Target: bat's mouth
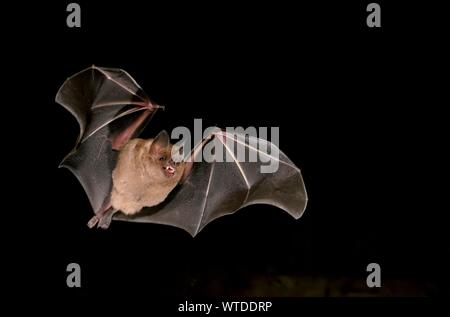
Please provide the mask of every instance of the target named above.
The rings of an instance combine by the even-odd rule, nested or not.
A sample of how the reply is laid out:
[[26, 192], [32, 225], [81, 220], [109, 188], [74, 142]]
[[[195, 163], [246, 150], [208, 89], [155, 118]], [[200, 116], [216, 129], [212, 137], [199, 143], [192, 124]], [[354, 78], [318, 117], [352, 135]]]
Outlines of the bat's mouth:
[[175, 168], [173, 166], [169, 165], [168, 165], [164, 167], [165, 174], [170, 177], [171, 175], [172, 177], [175, 173]]

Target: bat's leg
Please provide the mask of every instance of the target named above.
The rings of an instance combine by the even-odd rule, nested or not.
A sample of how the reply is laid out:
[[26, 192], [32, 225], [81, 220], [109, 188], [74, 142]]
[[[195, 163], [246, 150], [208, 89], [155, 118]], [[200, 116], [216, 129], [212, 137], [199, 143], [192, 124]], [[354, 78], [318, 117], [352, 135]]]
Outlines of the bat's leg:
[[113, 216], [118, 210], [113, 208], [111, 208], [107, 210], [99, 220], [98, 223], [98, 227], [103, 229], [107, 229], [109, 227], [112, 220]]

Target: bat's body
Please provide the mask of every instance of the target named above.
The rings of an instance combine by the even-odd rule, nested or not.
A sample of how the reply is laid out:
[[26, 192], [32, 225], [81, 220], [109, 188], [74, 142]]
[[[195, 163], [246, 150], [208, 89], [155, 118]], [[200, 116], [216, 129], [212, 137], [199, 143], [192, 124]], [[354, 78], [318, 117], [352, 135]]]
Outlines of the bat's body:
[[[99, 227], [107, 228], [113, 218], [117, 220], [155, 223], [171, 225], [184, 229], [194, 236], [211, 221], [219, 217], [230, 214], [248, 205], [255, 204], [269, 204], [283, 209], [297, 219], [302, 215], [307, 203], [307, 196], [300, 171], [290, 159], [273, 144], [263, 139], [219, 130], [212, 132], [198, 144], [183, 162], [175, 164], [170, 155], [171, 147], [167, 133], [163, 132], [153, 139], [145, 140], [136, 138], [159, 107], [151, 102], [133, 78], [122, 70], [92, 66], [68, 78], [58, 92], [56, 100], [75, 116], [80, 126], [80, 134], [75, 147], [66, 157], [60, 165], [68, 168], [76, 175], [86, 192], [96, 215], [87, 224], [91, 227], [98, 223]], [[267, 174], [261, 173], [262, 161], [241, 161], [234, 151], [235, 147], [243, 149], [247, 158], [258, 156], [277, 163], [278, 170]], [[212, 160], [202, 161], [199, 156], [213, 141], [215, 150]]]
[[[170, 146], [162, 144], [159, 151], [158, 146], [153, 139], [145, 140], [136, 138], [128, 142], [121, 150], [119, 155], [117, 164], [112, 174], [113, 182], [113, 187], [111, 197], [111, 203], [113, 208], [121, 211], [127, 215], [131, 215], [135, 214], [145, 207], [151, 207], [159, 204], [165, 200], [168, 195], [179, 182], [183, 174], [184, 164], [177, 164], [172, 161], [170, 155]], [[164, 136], [168, 139], [168, 135]]]

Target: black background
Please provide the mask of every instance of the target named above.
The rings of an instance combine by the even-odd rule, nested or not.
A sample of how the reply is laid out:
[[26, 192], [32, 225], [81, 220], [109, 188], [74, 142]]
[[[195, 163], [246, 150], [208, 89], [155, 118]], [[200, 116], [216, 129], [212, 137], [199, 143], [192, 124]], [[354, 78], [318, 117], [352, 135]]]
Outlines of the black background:
[[[40, 141], [28, 134], [26, 152], [33, 157], [33, 170], [38, 169], [28, 200], [22, 199], [18, 204], [33, 207], [13, 218], [25, 217], [26, 235], [17, 234], [24, 243], [14, 250], [21, 256], [21, 274], [14, 277], [19, 288], [28, 290], [30, 278], [37, 278], [33, 286], [59, 296], [93, 298], [101, 295], [122, 296], [170, 295], [179, 297], [261, 295], [251, 282], [262, 278], [268, 283], [271, 296], [306, 294], [288, 290], [278, 293], [281, 275], [294, 280], [306, 277], [333, 282], [340, 278], [365, 283], [367, 263], [376, 262], [381, 265], [383, 281], [402, 280], [408, 283], [387, 293], [373, 291], [368, 294], [385, 296], [442, 295], [447, 292], [449, 243], [446, 222], [442, 218], [447, 211], [437, 203], [443, 190], [431, 176], [443, 177], [436, 167], [444, 129], [438, 96], [446, 84], [436, 79], [445, 65], [439, 61], [443, 40], [432, 21], [432, 9], [382, 2], [382, 29], [369, 29], [365, 23], [367, 2], [298, 4], [275, 3], [244, 5], [238, 3], [142, 4], [128, 1], [116, 4], [82, 1], [82, 28], [72, 30], [65, 25], [67, 2], [27, 11], [34, 21], [28, 36], [14, 39], [24, 45], [22, 60], [28, 71], [17, 74], [22, 81], [34, 73], [32, 84], [22, 86], [21, 94], [31, 96], [24, 105], [32, 132]], [[169, 130], [180, 125], [192, 128], [194, 118], [202, 118], [205, 126], [280, 126], [280, 148], [301, 168], [309, 197], [305, 215], [297, 221], [277, 208], [269, 206], [250, 206], [233, 215], [218, 219], [193, 238], [181, 229], [160, 225], [114, 222], [108, 231], [90, 230], [85, 226], [92, 214], [87, 198], [75, 177], [68, 170], [56, 168], [75, 142], [79, 129], [73, 117], [54, 101], [57, 90], [67, 77], [93, 64], [124, 69], [130, 73], [152, 99], [167, 108], [155, 116], [144, 135], [151, 136], [163, 128]], [[80, 263], [82, 270], [82, 289], [69, 289], [66, 285], [66, 265], [72, 262]], [[36, 272], [26, 275], [31, 262], [36, 264]], [[416, 291], [405, 289], [410, 284]]]

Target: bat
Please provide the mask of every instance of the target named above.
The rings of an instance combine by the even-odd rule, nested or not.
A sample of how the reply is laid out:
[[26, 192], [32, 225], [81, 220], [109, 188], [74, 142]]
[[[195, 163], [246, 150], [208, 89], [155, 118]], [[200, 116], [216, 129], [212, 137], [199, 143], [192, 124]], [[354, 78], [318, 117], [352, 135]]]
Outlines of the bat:
[[[167, 132], [162, 131], [153, 139], [145, 140], [137, 138], [159, 108], [164, 108], [152, 102], [132, 77], [125, 70], [92, 66], [66, 79], [56, 95], [56, 101], [68, 110], [76, 119], [80, 127], [80, 133], [73, 149], [61, 162], [60, 167], [68, 168], [78, 179], [85, 191], [95, 215], [88, 223], [88, 227], [108, 228], [112, 220], [155, 223], [174, 226], [183, 229], [194, 236], [213, 220], [235, 212], [250, 204], [269, 204], [284, 210], [297, 219], [301, 217], [306, 207], [308, 198], [300, 169], [273, 143], [255, 136], [214, 129], [179, 160], [174, 160], [173, 151], [182, 151], [171, 144]], [[277, 171], [270, 173], [261, 173], [261, 166], [269, 160], [277, 163]], [[205, 152], [210, 156], [208, 160], [201, 159]], [[236, 155], [236, 149], [240, 150], [245, 155]], [[259, 160], [249, 160], [250, 157], [259, 157]]]

